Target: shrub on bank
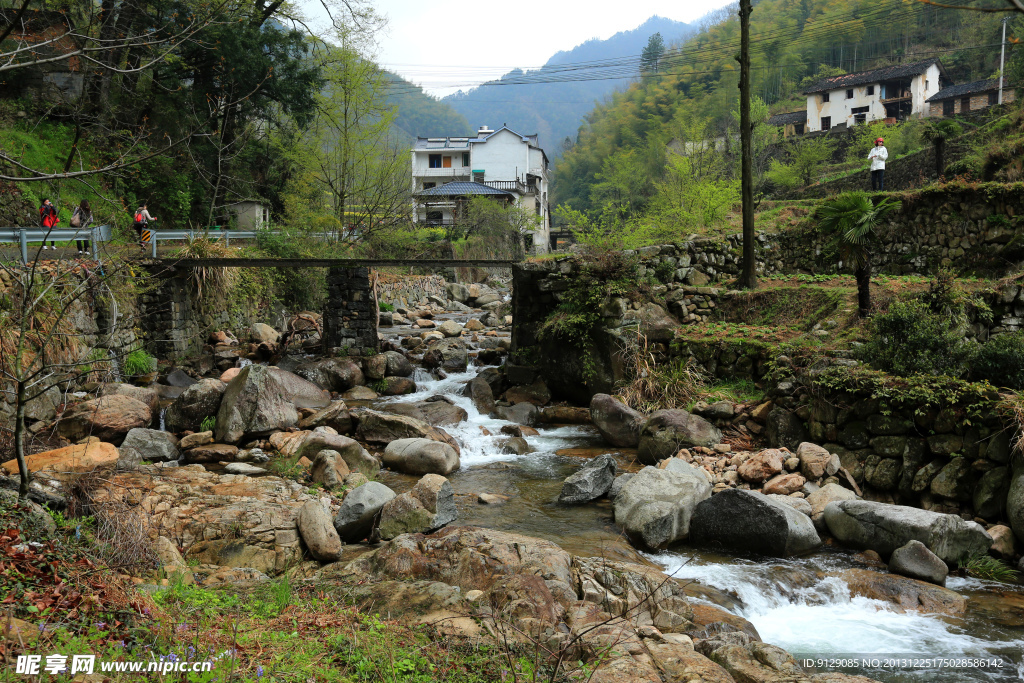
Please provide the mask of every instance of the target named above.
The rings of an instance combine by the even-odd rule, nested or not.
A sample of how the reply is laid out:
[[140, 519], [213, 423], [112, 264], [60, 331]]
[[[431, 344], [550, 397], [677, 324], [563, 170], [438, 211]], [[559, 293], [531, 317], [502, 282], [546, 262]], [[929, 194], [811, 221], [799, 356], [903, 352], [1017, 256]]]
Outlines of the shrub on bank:
[[960, 377], [964, 375], [973, 354], [972, 344], [964, 340], [961, 331], [952, 324], [949, 318], [937, 314], [921, 300], [895, 301], [886, 312], [875, 316], [870, 323], [871, 337], [862, 349], [863, 356], [873, 367], [895, 375], [906, 376], [921, 374]]
[[989, 341], [978, 348], [970, 364], [970, 375], [974, 381], [987, 380], [994, 385], [1019, 390], [1024, 388], [1024, 332], [1018, 331], [1001, 334], [993, 337]]

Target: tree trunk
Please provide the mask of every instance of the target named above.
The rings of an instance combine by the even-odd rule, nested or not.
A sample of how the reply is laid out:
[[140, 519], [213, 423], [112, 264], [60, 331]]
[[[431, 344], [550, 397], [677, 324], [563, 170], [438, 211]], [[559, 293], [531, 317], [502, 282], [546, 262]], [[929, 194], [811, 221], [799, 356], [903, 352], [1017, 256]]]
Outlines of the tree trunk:
[[27, 498], [30, 478], [25, 453], [25, 412], [26, 396], [25, 387], [22, 382], [17, 382], [16, 399], [16, 412], [14, 436], [16, 460], [18, 465], [20, 478], [19, 497], [23, 499]]
[[865, 254], [864, 261], [855, 269], [855, 278], [857, 283], [859, 316], [863, 318], [868, 316], [871, 308], [870, 282], [871, 274], [871, 265], [869, 256]]
[[752, 289], [757, 287], [756, 269], [752, 165], [752, 131], [750, 109], [751, 88], [750, 77], [749, 22], [751, 11], [751, 0], [740, 0], [741, 49], [739, 58], [740, 66], [740, 113], [742, 218], [743, 248], [742, 269], [739, 285], [744, 288]]

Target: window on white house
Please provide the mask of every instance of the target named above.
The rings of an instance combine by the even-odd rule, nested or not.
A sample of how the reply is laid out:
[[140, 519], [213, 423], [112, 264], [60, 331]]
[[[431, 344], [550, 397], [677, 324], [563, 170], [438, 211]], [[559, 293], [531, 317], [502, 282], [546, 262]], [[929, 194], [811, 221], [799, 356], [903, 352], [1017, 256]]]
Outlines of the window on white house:
[[866, 89], [866, 96], [870, 96], [874, 95], [875, 90], [875, 86], [873, 85], [868, 85]]
[[436, 187], [436, 183], [434, 182], [424, 182], [423, 185], [423, 189], [425, 190], [430, 189]]
[[830, 101], [830, 94], [829, 92], [825, 92], [823, 93], [822, 94], [822, 103], [826, 103]]
[[831, 117], [821, 117], [821, 130], [829, 130], [831, 127]]
[[438, 154], [430, 154], [428, 158], [428, 164], [429, 168], [442, 168], [442, 155]]
[[846, 92], [846, 99], [852, 99], [854, 96], [854, 90], [852, 89], [847, 89]]

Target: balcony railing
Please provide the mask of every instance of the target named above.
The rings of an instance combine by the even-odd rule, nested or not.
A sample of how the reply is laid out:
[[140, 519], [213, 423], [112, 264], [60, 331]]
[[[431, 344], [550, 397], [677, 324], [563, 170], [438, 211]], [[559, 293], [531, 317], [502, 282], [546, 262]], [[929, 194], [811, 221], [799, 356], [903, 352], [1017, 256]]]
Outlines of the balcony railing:
[[485, 181], [484, 184], [495, 189], [516, 192], [524, 194], [531, 190], [525, 184], [518, 180], [513, 180], [511, 181]]
[[416, 169], [412, 175], [420, 177], [468, 177], [471, 175], [471, 169], [467, 167], [460, 167], [456, 168], [436, 168]]

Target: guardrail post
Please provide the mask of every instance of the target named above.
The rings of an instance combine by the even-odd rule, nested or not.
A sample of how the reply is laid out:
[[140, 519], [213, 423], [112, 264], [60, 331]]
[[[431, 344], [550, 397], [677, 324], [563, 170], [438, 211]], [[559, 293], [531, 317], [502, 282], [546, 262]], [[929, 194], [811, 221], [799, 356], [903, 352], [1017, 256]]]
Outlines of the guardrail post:
[[225, 247], [229, 247], [230, 245], [230, 232], [224, 232]]
[[155, 231], [150, 231], [151, 250], [152, 256], [155, 259], [157, 256], [157, 244], [156, 235]]
[[27, 264], [28, 258], [28, 252], [27, 233], [25, 229], [21, 229], [19, 232], [19, 238], [22, 258], [23, 264]]
[[91, 241], [90, 241], [93, 260], [97, 258], [97, 245], [99, 234], [99, 229], [95, 227], [90, 228]]

